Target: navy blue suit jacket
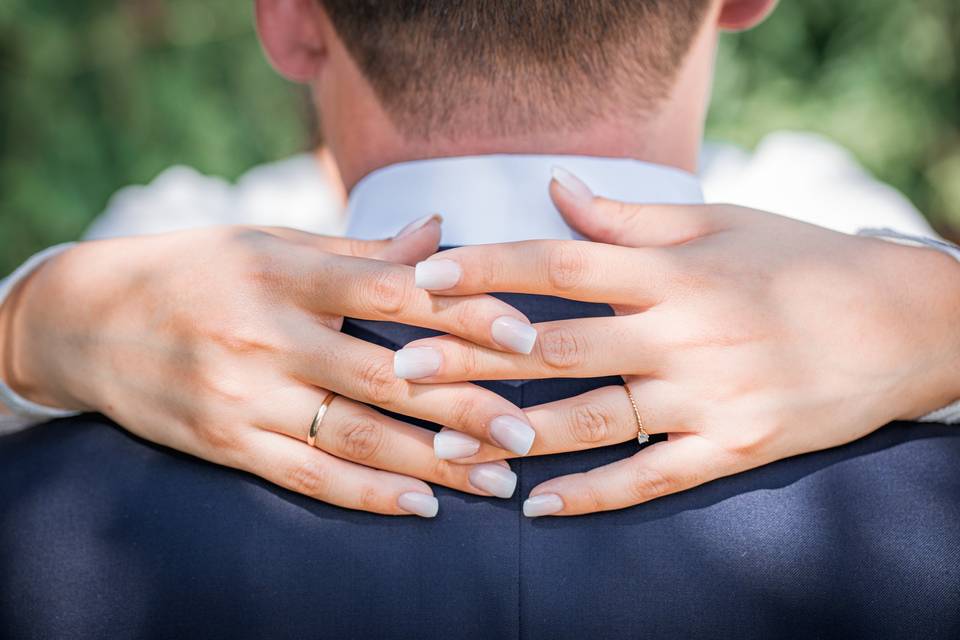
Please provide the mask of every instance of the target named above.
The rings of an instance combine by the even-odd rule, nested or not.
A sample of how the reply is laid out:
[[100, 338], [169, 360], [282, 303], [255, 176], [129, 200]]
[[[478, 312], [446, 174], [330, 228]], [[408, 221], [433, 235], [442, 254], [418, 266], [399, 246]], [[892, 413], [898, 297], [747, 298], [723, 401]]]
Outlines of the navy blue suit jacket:
[[[19, 638], [583, 638], [960, 638], [960, 429], [943, 425], [893, 424], [851, 445], [787, 460], [630, 509], [573, 518], [524, 519], [519, 506], [533, 486], [551, 477], [594, 467], [635, 453], [636, 442], [587, 452], [513, 461], [520, 482], [513, 500], [488, 499], [436, 488], [441, 505], [437, 519], [393, 518], [345, 510], [293, 494], [247, 474], [220, 467], [139, 440], [102, 417], [88, 414], [0, 438], [0, 637]], [[619, 379], [484, 383], [521, 407], [571, 396]], [[503, 296], [536, 321], [611, 313], [606, 307], [528, 296]], [[428, 332], [386, 323], [347, 321], [346, 332], [395, 349]]]

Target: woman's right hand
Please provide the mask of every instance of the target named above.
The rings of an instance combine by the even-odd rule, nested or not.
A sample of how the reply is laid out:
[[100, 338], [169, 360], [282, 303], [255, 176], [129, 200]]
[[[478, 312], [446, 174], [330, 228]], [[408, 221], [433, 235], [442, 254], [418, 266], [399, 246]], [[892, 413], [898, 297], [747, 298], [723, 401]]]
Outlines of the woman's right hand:
[[[496, 435], [516, 453], [526, 453], [534, 436], [521, 410], [490, 391], [469, 383], [415, 385], [394, 376], [393, 351], [342, 334], [343, 317], [394, 321], [452, 333], [484, 346], [507, 350], [494, 340], [494, 321], [530, 325], [524, 315], [490, 296], [435, 297], [414, 286], [413, 264], [436, 252], [440, 227], [436, 218], [390, 240], [371, 242], [317, 236], [288, 229], [225, 227], [79, 244], [43, 265], [16, 290], [0, 310], [1, 374], [14, 390], [34, 402], [61, 408], [102, 412], [138, 436], [217, 463], [245, 470], [284, 487], [336, 505], [384, 514], [433, 516], [438, 505], [426, 481], [481, 495], [510, 496], [517, 479], [504, 461], [462, 467], [434, 457], [433, 432], [389, 418], [361, 402], [470, 433], [488, 441], [482, 446], [495, 452]], [[330, 390], [338, 395], [329, 407], [313, 448], [305, 443], [309, 424]]]

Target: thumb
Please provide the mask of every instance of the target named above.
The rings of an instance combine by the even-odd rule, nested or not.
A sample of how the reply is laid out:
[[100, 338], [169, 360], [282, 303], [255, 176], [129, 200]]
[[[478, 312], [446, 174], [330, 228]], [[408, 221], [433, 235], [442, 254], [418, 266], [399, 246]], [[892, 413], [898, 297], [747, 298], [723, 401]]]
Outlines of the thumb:
[[560, 167], [554, 167], [549, 188], [550, 196], [562, 217], [573, 229], [588, 239], [609, 244], [637, 247], [650, 246], [665, 246], [681, 244], [705, 235], [711, 231], [714, 220], [707, 206], [656, 205], [632, 204], [595, 196], [588, 186], [574, 174]]
[[370, 252], [364, 255], [374, 259], [412, 266], [437, 252], [441, 236], [442, 215], [434, 214], [419, 219], [406, 226], [391, 239], [383, 241], [370, 242]]

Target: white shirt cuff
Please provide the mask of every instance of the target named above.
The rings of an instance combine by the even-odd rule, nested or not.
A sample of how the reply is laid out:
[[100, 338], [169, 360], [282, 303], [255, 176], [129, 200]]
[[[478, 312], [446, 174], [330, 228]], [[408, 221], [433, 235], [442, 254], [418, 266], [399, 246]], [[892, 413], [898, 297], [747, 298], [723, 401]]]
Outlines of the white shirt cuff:
[[[77, 415], [78, 412], [52, 408], [29, 401], [16, 393], [0, 378], [0, 403], [8, 409], [12, 415], [0, 415], [0, 433], [7, 432], [33, 424], [53, 419]], [[0, 307], [14, 288], [47, 260], [63, 252], [76, 243], [64, 243], [41, 251], [30, 258], [7, 278], [0, 282]]]
[[[918, 246], [933, 248], [945, 253], [960, 261], [960, 247], [954, 244], [938, 238], [907, 234], [888, 228], [865, 228], [858, 231], [858, 235], [883, 239]], [[960, 423], [960, 400], [920, 418], [919, 422], [927, 422], [951, 424]]]

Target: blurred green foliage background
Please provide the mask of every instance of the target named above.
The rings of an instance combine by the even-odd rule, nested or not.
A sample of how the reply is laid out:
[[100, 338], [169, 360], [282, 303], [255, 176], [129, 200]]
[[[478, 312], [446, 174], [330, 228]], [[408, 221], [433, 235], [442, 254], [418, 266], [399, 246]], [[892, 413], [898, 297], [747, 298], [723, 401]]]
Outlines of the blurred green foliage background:
[[[252, 27], [251, 0], [1, 0], [0, 5], [0, 275], [43, 246], [77, 237], [119, 186], [147, 182], [176, 162], [232, 179], [255, 164], [284, 157], [310, 146], [308, 106], [303, 92], [274, 75], [263, 58]], [[960, 8], [958, 0], [785, 0], [771, 19], [755, 31], [725, 37], [721, 51], [715, 101], [709, 124], [709, 136], [752, 146], [767, 132], [787, 128], [822, 132], [850, 148], [869, 169], [907, 194], [947, 234], [960, 227]]]

